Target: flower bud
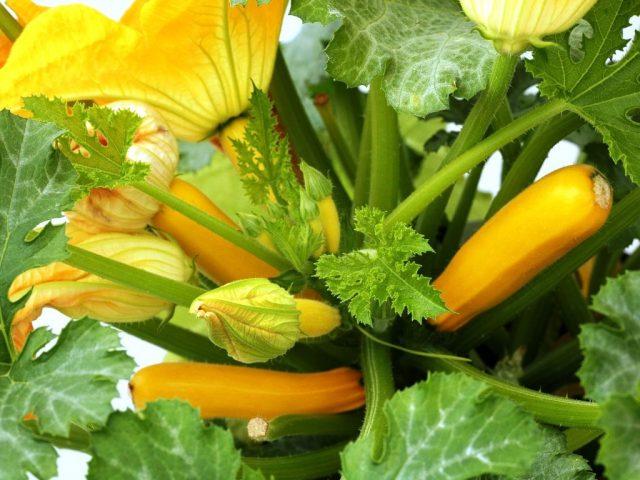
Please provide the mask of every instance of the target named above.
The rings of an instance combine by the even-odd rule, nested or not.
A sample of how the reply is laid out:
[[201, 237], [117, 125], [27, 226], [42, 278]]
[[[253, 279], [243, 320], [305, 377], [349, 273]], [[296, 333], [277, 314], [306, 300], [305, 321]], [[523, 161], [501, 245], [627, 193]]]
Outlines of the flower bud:
[[[126, 186], [114, 189], [97, 188], [76, 204], [72, 211], [66, 213], [68, 217], [78, 230], [83, 230], [88, 233], [115, 232], [134, 232], [144, 229], [159, 209], [160, 204], [154, 199], [131, 186]], [[142, 122], [136, 133], [132, 144], [127, 152], [126, 157], [129, 162], [149, 164], [150, 170], [147, 179], [148, 183], [167, 191], [175, 175], [179, 157], [179, 153], [177, 143], [168, 126], [160, 114], [147, 105], [137, 102], [123, 102], [110, 103], [106, 107], [116, 110], [129, 109], [142, 118]]]
[[287, 291], [265, 279], [260, 278], [234, 281], [200, 296], [191, 304], [190, 312], [207, 321], [210, 338], [214, 344], [226, 350], [231, 357], [238, 361], [245, 363], [263, 362], [282, 355], [294, 345], [300, 336], [300, 326], [299, 315], [294, 298]]
[[295, 304], [297, 309], [300, 313], [299, 319], [300, 323], [300, 329], [303, 335], [307, 337], [319, 337], [328, 334], [341, 324], [341, 316], [338, 309], [321, 301], [301, 298], [295, 298]]
[[316, 201], [319, 214], [319, 221], [322, 227], [322, 232], [324, 237], [326, 250], [330, 253], [337, 253], [340, 245], [341, 226], [338, 211], [331, 195], [332, 189], [332, 185], [330, 181], [317, 170], [301, 161], [300, 168], [303, 174], [305, 185], [305, 189], [309, 196]]
[[[144, 321], [172, 306], [168, 302], [114, 283], [60, 262], [56, 262], [47, 266], [29, 270], [15, 278], [9, 290], [9, 298], [13, 303], [31, 292], [24, 306], [13, 318], [14, 341], [20, 349], [30, 329], [31, 322], [37, 318], [44, 307], [52, 307], [73, 318], [90, 317], [97, 320], [114, 323]], [[125, 264], [178, 281], [188, 281], [192, 274], [191, 262], [175, 243], [147, 234], [103, 233], [73, 243], [78, 247]]]
[[468, 17], [477, 24], [483, 36], [493, 41], [498, 51], [507, 54], [518, 54], [525, 50], [530, 44], [538, 47], [551, 45], [543, 40], [544, 36], [560, 33], [568, 29], [578, 22], [598, 0], [461, 0], [462, 7]]

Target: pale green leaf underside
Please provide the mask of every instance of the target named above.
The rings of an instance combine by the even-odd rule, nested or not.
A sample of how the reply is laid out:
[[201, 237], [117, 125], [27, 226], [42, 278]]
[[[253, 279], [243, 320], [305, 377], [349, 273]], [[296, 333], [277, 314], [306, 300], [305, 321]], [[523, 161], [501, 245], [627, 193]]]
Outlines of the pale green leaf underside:
[[603, 414], [599, 421], [599, 426], [604, 429], [605, 433], [600, 442], [601, 447], [596, 460], [605, 466], [606, 478], [610, 480], [623, 480], [640, 478], [640, 434], [640, 401], [629, 396], [617, 396], [603, 404]]
[[120, 379], [129, 378], [135, 364], [121, 349], [117, 333], [110, 328], [103, 327], [91, 320], [80, 320], [69, 324], [63, 331], [52, 349], [38, 356], [37, 352], [55, 337], [45, 329], [38, 329], [31, 334], [23, 351], [6, 376], [0, 377], [0, 463], [0, 476], [3, 480], [24, 479], [27, 470], [42, 478], [50, 478], [55, 475], [57, 454], [51, 445], [37, 440], [23, 424], [23, 417], [29, 413], [35, 414], [40, 431], [54, 436], [67, 437], [71, 424], [86, 428], [94, 428], [104, 425], [111, 410], [111, 400], [117, 395], [116, 384]]
[[[628, 175], [636, 183], [640, 183], [640, 164], [637, 153], [640, 149], [640, 47], [637, 41], [619, 63], [611, 63], [610, 59], [624, 48], [627, 42], [622, 36], [624, 28], [629, 27], [629, 18], [640, 13], [640, 0], [600, 0], [592, 10], [585, 16], [585, 20], [592, 29], [585, 32], [585, 22], [577, 26], [578, 32], [572, 30], [547, 38], [559, 47], [536, 50], [533, 61], [528, 61], [527, 68], [532, 74], [543, 79], [539, 89], [546, 97], [563, 99], [570, 103], [570, 108], [590, 122], [602, 135], [614, 160], [622, 162]], [[579, 35], [582, 49], [576, 50], [576, 39]]]
[[329, 73], [335, 78], [353, 86], [368, 84], [377, 76], [384, 75], [383, 88], [391, 105], [398, 110], [421, 116], [448, 108], [450, 94], [469, 99], [485, 88], [496, 53], [491, 43], [483, 39], [462, 12], [458, 3], [451, 0], [300, 0], [293, 2], [293, 11], [305, 20], [327, 22], [340, 18], [342, 24], [327, 48]]
[[434, 373], [427, 380], [395, 394], [383, 409], [388, 421], [388, 433], [385, 438], [384, 455], [378, 464], [372, 458], [372, 435], [348, 445], [342, 455], [342, 471], [346, 480], [370, 479], [383, 480], [408, 480], [413, 479], [464, 480], [486, 474], [493, 474], [514, 476], [524, 474], [530, 467], [542, 445], [541, 432], [533, 418], [510, 401], [490, 392], [486, 385], [463, 375]]
[[[107, 428], [93, 436], [93, 458], [90, 463], [88, 479], [93, 480], [123, 480], [136, 479], [140, 480], [237, 479], [243, 469], [240, 453], [235, 449], [232, 434], [217, 426], [204, 426], [197, 410], [185, 403], [178, 401], [161, 400], [147, 405], [146, 409], [138, 413], [129, 411], [116, 413], [110, 417]], [[252, 479], [260, 478], [260, 474], [253, 472]]]
[[580, 335], [580, 343], [585, 355], [585, 359], [578, 373], [589, 397], [601, 403], [615, 395], [633, 394], [640, 387], [640, 272], [630, 272], [622, 276], [608, 281], [593, 299], [593, 309], [609, 318], [609, 322], [602, 322], [595, 324], [583, 325]]
[[555, 429], [544, 427], [542, 447], [528, 473], [524, 475], [513, 477], [498, 477], [503, 480], [593, 480], [595, 476], [586, 460], [579, 455], [567, 452], [565, 435]]
[[70, 206], [71, 199], [69, 193], [75, 183], [76, 175], [70, 163], [52, 148], [52, 142], [62, 133], [55, 126], [17, 117], [3, 110], [0, 114], [0, 176], [2, 183], [0, 190], [0, 295], [0, 350], [0, 362], [6, 361], [6, 342], [10, 335], [10, 322], [18, 307], [7, 300], [7, 292], [14, 278], [25, 271], [66, 257], [66, 239], [63, 228], [47, 226], [35, 239], [27, 243], [24, 238], [41, 223], [61, 216], [64, 209]]
[[361, 323], [371, 325], [372, 308], [376, 302], [380, 306], [389, 300], [396, 313], [401, 314], [405, 309], [417, 322], [427, 317], [433, 317], [447, 311], [438, 293], [430, 284], [430, 279], [418, 274], [419, 265], [409, 260], [415, 255], [432, 251], [427, 241], [410, 227], [402, 224], [396, 224], [387, 232], [382, 225], [384, 217], [383, 213], [373, 208], [362, 208], [355, 213], [355, 230], [365, 235], [364, 249], [337, 256], [326, 255], [320, 258], [317, 264], [316, 275], [324, 281], [330, 290], [344, 302], [348, 302], [349, 312]]

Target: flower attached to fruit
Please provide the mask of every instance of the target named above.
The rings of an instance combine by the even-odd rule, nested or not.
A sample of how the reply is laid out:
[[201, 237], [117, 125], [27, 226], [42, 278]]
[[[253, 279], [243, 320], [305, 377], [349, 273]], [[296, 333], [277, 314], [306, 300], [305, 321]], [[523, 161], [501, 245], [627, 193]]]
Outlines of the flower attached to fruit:
[[[16, 347], [21, 349], [31, 328], [31, 322], [37, 318], [44, 307], [52, 307], [73, 318], [89, 317], [106, 322], [133, 322], [146, 320], [169, 308], [171, 304], [156, 297], [127, 288], [60, 262], [56, 262], [47, 266], [28, 270], [15, 278], [9, 291], [9, 299], [14, 302], [29, 294], [25, 304], [14, 316], [12, 331]], [[75, 242], [75, 246], [122, 263], [177, 281], [188, 281], [192, 275], [191, 262], [175, 243], [147, 234], [103, 233]]]
[[[101, 188], [93, 189], [90, 194], [77, 202], [72, 211], [66, 213], [72, 225], [72, 235], [76, 229], [90, 234], [104, 232], [136, 232], [145, 228], [160, 208], [159, 202], [130, 185], [113, 189]], [[164, 190], [168, 190], [177, 168], [179, 157], [178, 145], [167, 124], [160, 114], [152, 108], [139, 102], [124, 101], [112, 103], [106, 106], [114, 110], [130, 110], [143, 119], [135, 134], [133, 142], [127, 151], [126, 158], [128, 162], [148, 164], [150, 168], [147, 180], [150, 184]]]
[[551, 45], [543, 37], [565, 31], [574, 25], [596, 4], [597, 0], [460, 0], [462, 7], [468, 17], [477, 24], [484, 37], [493, 41], [498, 51], [507, 54], [518, 54], [525, 50], [530, 44], [538, 47]]
[[135, 0], [119, 23], [88, 7], [78, 4], [51, 8], [29, 23], [13, 46], [8, 59], [0, 74], [0, 108], [21, 109], [23, 97], [42, 94], [67, 101], [82, 100], [109, 101], [134, 99], [155, 107], [168, 122], [174, 134], [181, 139], [196, 141], [211, 136], [220, 124], [242, 113], [248, 106], [253, 84], [266, 91], [271, 79], [282, 21], [288, 1], [280, 0], [265, 2], [248, 0], [247, 4], [234, 6], [229, 0], [178, 0], [170, 2]]

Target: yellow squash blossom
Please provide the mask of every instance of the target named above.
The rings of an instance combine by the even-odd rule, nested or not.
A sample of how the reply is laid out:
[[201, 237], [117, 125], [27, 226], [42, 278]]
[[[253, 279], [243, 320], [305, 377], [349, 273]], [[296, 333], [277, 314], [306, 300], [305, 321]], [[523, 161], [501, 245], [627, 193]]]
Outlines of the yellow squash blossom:
[[[20, 25], [24, 26], [32, 20], [39, 14], [46, 10], [47, 8], [35, 4], [29, 0], [7, 0], [6, 4], [16, 15]], [[0, 68], [4, 65], [10, 53], [13, 43], [6, 35], [0, 33]]]
[[[56, 262], [44, 267], [29, 270], [16, 277], [9, 291], [9, 300], [16, 301], [31, 292], [24, 306], [13, 318], [13, 339], [18, 349], [22, 348], [27, 335], [31, 329], [31, 322], [37, 319], [44, 307], [52, 307], [73, 318], [88, 316], [97, 320], [109, 322], [132, 322], [146, 320], [171, 306], [168, 302], [119, 285], [60, 262]], [[92, 236], [73, 243], [78, 247], [140, 269], [178, 281], [187, 281], [192, 275], [191, 262], [175, 243], [145, 233], [139, 234], [105, 233]]]
[[[72, 229], [83, 231], [87, 233], [112, 232], [135, 232], [144, 229], [160, 208], [160, 203], [130, 185], [115, 189], [98, 188], [93, 190], [88, 196], [78, 202], [71, 211], [66, 214], [72, 225]], [[160, 114], [146, 105], [138, 102], [123, 101], [111, 103], [106, 107], [116, 110], [131, 110], [143, 119], [126, 154], [128, 162], [148, 164], [151, 168], [146, 180], [151, 184], [167, 191], [175, 175], [179, 157], [178, 145], [168, 126]]]
[[461, 0], [462, 7], [468, 17], [476, 23], [484, 36], [493, 41], [498, 51], [508, 54], [518, 54], [525, 50], [529, 45], [540, 46], [549, 45], [543, 39], [543, 37], [565, 31], [574, 25], [596, 4], [597, 0]]
[[263, 91], [268, 88], [273, 68], [280, 29], [286, 6], [286, 0], [274, 0], [259, 6], [256, 0], [248, 0], [246, 6], [231, 6], [229, 0], [136, 0], [119, 23], [88, 7], [76, 4], [49, 9], [29, 24], [15, 43], [5, 66], [0, 73], [0, 107], [20, 109], [23, 97], [40, 94], [71, 101], [91, 99], [102, 102], [117, 100], [133, 100], [146, 103], [161, 112], [178, 138], [196, 141], [210, 136], [219, 124], [242, 113], [248, 106], [253, 83]]

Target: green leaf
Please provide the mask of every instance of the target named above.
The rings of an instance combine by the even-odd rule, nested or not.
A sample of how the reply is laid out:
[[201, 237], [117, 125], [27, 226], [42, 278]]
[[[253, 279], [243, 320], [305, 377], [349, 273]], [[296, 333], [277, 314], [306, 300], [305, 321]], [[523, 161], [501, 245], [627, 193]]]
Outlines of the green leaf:
[[496, 55], [493, 46], [482, 38], [462, 12], [457, 1], [450, 0], [298, 0], [293, 2], [293, 12], [305, 21], [326, 23], [338, 19], [343, 22], [327, 49], [329, 74], [353, 87], [370, 83], [375, 77], [384, 76], [383, 87], [389, 102], [395, 109], [420, 116], [448, 108], [450, 95], [469, 99], [485, 88], [490, 70]]
[[71, 106], [58, 99], [49, 99], [44, 96], [24, 98], [26, 109], [30, 110], [36, 120], [53, 123], [66, 133], [60, 137], [56, 145], [72, 163], [80, 175], [78, 198], [97, 187], [112, 188], [137, 182], [144, 181], [149, 171], [149, 165], [127, 161], [126, 154], [134, 139], [135, 134], [142, 120], [134, 113], [126, 109], [116, 111], [96, 105], [87, 107], [79, 101]]
[[70, 163], [51, 147], [52, 143], [60, 134], [60, 130], [52, 125], [23, 119], [12, 115], [7, 111], [0, 111], [0, 176], [2, 183], [0, 190], [0, 286], [0, 336], [4, 341], [0, 343], [0, 363], [8, 362], [10, 331], [11, 320], [21, 304], [12, 304], [7, 297], [8, 290], [15, 277], [26, 270], [48, 264], [66, 257], [66, 238], [63, 227], [45, 226], [34, 239], [24, 240], [40, 224], [61, 216], [63, 210], [71, 205], [70, 191], [75, 183], [76, 175]]
[[597, 462], [605, 465], [606, 478], [610, 480], [623, 480], [640, 478], [640, 434], [640, 401], [630, 396], [618, 396], [603, 404], [603, 412], [598, 424], [606, 431], [600, 442], [601, 447], [597, 457]]
[[640, 385], [640, 272], [635, 271], [614, 279], [610, 279], [593, 298], [593, 309], [609, 318], [610, 322], [583, 325], [579, 338], [585, 359], [578, 374], [590, 398], [602, 402], [617, 394], [624, 395], [637, 392]]
[[[560, 47], [535, 50], [534, 60], [527, 63], [527, 68], [532, 74], [542, 79], [540, 90], [544, 96], [566, 100], [571, 109], [593, 125], [602, 135], [609, 148], [613, 159], [624, 164], [627, 173], [634, 182], [640, 182], [640, 163], [637, 159], [637, 152], [640, 147], [640, 90], [639, 86], [640, 68], [640, 46], [635, 41], [621, 60], [612, 62], [611, 58], [616, 54], [620, 55], [627, 42], [622, 36], [622, 30], [629, 26], [629, 19], [640, 11], [640, 0], [600, 0], [585, 17], [585, 21], [570, 31], [547, 38]], [[576, 50], [576, 38], [581, 39], [581, 50]], [[587, 22], [593, 31], [584, 28]]]
[[640, 428], [640, 272], [634, 271], [609, 280], [593, 298], [592, 309], [608, 317], [608, 321], [583, 326], [579, 337], [584, 356], [584, 360], [578, 374], [589, 397], [601, 402], [603, 412], [598, 424], [605, 432], [597, 460], [604, 465], [607, 477], [612, 480], [623, 480], [640, 477], [640, 442], [637, 433]]
[[300, 336], [299, 312], [296, 308], [294, 297], [282, 288], [266, 279], [259, 278], [234, 281], [199, 296], [191, 305], [190, 313], [195, 314], [208, 324], [209, 337], [215, 345], [226, 350], [233, 359], [245, 363], [265, 362], [282, 355], [294, 345]]
[[337, 256], [323, 255], [316, 264], [316, 275], [325, 281], [330, 291], [344, 302], [348, 302], [349, 312], [360, 322], [368, 325], [372, 324], [372, 308], [374, 300], [380, 307], [389, 300], [396, 313], [401, 314], [405, 309], [416, 321], [421, 322], [423, 318], [436, 316], [447, 311], [438, 293], [430, 284], [430, 279], [418, 274], [419, 265], [409, 260], [416, 255], [433, 251], [429, 245], [427, 240], [407, 225], [399, 223], [388, 229], [383, 228], [384, 214], [379, 210], [367, 206], [356, 211], [354, 229], [365, 236], [364, 249]]
[[232, 434], [216, 425], [204, 425], [197, 410], [184, 402], [163, 400], [151, 403], [141, 412], [119, 412], [112, 415], [105, 429], [93, 435], [92, 442], [93, 458], [89, 465], [88, 479], [128, 480], [133, 478], [141, 480], [208, 479], [235, 479], [239, 478], [257, 480], [264, 477], [259, 473], [249, 469], [242, 464], [240, 453], [235, 449]]
[[382, 458], [377, 462], [372, 458], [373, 436], [362, 438], [348, 445], [342, 455], [343, 476], [348, 480], [371, 479], [382, 480], [386, 479], [405, 480], [421, 478], [444, 480], [464, 480], [485, 474], [524, 475], [535, 460], [543, 441], [539, 428], [531, 416], [510, 401], [491, 392], [486, 384], [460, 374], [433, 373], [427, 380], [397, 393], [385, 404], [384, 411], [388, 424]]
[[90, 429], [104, 425], [111, 410], [111, 400], [117, 395], [116, 384], [119, 380], [129, 377], [135, 364], [121, 349], [117, 333], [112, 328], [102, 327], [93, 320], [80, 320], [69, 324], [63, 331], [52, 348], [37, 355], [55, 337], [45, 329], [37, 329], [29, 336], [26, 346], [8, 373], [0, 378], [0, 442], [3, 446], [0, 450], [1, 478], [6, 479], [24, 479], [27, 470], [40, 478], [50, 478], [55, 475], [57, 454], [52, 446], [35, 438], [22, 422], [26, 414], [35, 414], [40, 433], [63, 437], [68, 437], [72, 425]]
[[[244, 188], [254, 205], [258, 206], [253, 215], [242, 216], [241, 223], [247, 233], [256, 237], [266, 232], [278, 251], [299, 271], [304, 272], [308, 271], [308, 260], [323, 244], [323, 233], [313, 229], [312, 222], [319, 222], [319, 211], [316, 202], [300, 183], [293, 168], [288, 139], [279, 132], [276, 117], [272, 114], [273, 106], [266, 94], [255, 87], [251, 99], [250, 117], [243, 140], [232, 140], [238, 156], [238, 164]], [[313, 170], [316, 175], [323, 176], [320, 172]]]
[[551, 428], [544, 428], [542, 447], [528, 473], [522, 476], [514, 477], [519, 480], [593, 480], [595, 476], [586, 460], [581, 456], [567, 452], [566, 440], [564, 435], [560, 432]]
[[179, 174], [197, 172], [210, 165], [215, 154], [216, 154], [216, 150], [210, 141], [199, 142], [189, 142], [180, 140], [178, 141], [180, 156], [177, 170]]

